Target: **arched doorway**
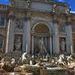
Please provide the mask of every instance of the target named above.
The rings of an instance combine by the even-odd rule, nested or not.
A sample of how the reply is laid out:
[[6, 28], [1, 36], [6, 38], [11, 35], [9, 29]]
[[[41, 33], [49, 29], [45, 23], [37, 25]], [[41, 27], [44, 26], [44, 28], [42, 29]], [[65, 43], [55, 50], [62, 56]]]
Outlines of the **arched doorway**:
[[[44, 24], [40, 23], [41, 24], [37, 24], [34, 28], [33, 26], [32, 33], [32, 54], [38, 55], [39, 53], [40, 55], [45, 54], [50, 53], [50, 32], [48, 26]], [[41, 54], [41, 53], [42, 53], [43, 54]]]

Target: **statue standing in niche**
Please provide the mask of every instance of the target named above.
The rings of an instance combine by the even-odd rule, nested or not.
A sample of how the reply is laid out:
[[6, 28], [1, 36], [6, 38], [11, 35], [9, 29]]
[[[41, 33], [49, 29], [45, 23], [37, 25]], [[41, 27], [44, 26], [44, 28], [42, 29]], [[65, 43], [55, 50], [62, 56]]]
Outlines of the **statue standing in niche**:
[[64, 39], [61, 39], [60, 47], [61, 51], [61, 53], [64, 53], [66, 48], [64, 47], [66, 47], [66, 43]]
[[43, 56], [47, 54], [47, 51], [45, 46], [44, 43], [43, 39], [40, 39], [39, 41], [39, 45], [38, 43], [40, 51], [39, 52], [39, 56]]
[[16, 38], [15, 43], [15, 50], [20, 51], [21, 50], [22, 40], [21, 42], [21, 37], [20, 36]]

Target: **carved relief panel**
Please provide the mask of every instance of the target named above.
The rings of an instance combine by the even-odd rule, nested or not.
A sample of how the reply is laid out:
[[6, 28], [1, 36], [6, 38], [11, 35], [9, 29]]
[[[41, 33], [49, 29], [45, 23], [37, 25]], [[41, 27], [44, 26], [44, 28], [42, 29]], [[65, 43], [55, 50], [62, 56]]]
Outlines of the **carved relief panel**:
[[43, 3], [44, 2], [32, 2], [31, 5], [31, 9], [35, 11], [39, 11], [46, 12], [52, 12], [52, 5]]
[[23, 21], [21, 19], [17, 19], [16, 22], [16, 28], [21, 29], [23, 29]]
[[15, 24], [15, 32], [23, 32], [23, 25], [24, 27], [23, 20], [21, 19], [16, 19]]

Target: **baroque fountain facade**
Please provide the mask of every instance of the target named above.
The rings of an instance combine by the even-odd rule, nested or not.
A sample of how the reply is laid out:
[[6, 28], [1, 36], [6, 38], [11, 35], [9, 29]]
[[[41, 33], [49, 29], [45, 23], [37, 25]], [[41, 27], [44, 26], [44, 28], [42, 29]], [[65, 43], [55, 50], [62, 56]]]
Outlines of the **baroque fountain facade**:
[[[72, 32], [74, 27], [71, 25], [73, 24], [75, 20], [70, 12], [70, 10], [67, 4], [59, 2], [56, 2], [52, 0], [48, 1], [49, 0], [10, 0], [11, 4], [9, 5], [0, 5], [0, 15], [1, 13], [0, 22], [0, 28], [1, 26], [0, 33], [0, 52], [2, 52], [2, 57], [0, 53], [0, 75], [12, 75], [10, 74], [17, 75], [55, 75], [74, 75], [75, 66], [75, 59], [72, 55], [68, 56], [66, 56], [64, 55], [74, 54], [73, 42], [74, 38], [72, 34], [75, 34]], [[3, 55], [4, 53], [4, 57]], [[73, 74], [70, 74], [71, 73]]]
[[[7, 53], [15, 51], [26, 52], [31, 54], [38, 55], [42, 53], [47, 54], [45, 53], [47, 53], [51, 55], [58, 55], [63, 53], [66, 54], [71, 54], [73, 53], [73, 49], [72, 34], [72, 27], [71, 22], [70, 11], [68, 5], [64, 3], [58, 3], [58, 2], [43, 0], [45, 1], [39, 0], [32, 0], [34, 1], [29, 0], [25, 1], [26, 0], [11, 0], [11, 4], [9, 5], [0, 5], [2, 6], [6, 6], [1, 8], [3, 10], [0, 10], [3, 15], [5, 15], [4, 28], [1, 33], [1, 35], [4, 35], [0, 38], [4, 39], [2, 44], [1, 51]], [[3, 37], [5, 38], [2, 38]], [[41, 51], [42, 49], [42, 52]]]

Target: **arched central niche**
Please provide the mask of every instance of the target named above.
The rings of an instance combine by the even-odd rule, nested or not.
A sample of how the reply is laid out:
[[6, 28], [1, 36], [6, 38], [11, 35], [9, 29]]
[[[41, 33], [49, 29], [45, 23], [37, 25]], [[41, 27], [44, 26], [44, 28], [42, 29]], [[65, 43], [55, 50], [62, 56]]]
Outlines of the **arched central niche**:
[[[32, 45], [34, 46], [32, 50], [34, 50], [33, 54], [34, 53], [36, 55], [42, 55], [47, 54], [47, 52], [51, 51], [49, 50], [50, 48], [49, 49], [50, 43], [50, 32], [48, 26], [44, 24], [40, 23], [34, 26], [32, 31], [33, 31], [32, 35], [34, 38], [33, 42], [32, 40]], [[32, 39], [33, 39], [33, 38], [32, 37]]]
[[46, 25], [42, 24], [39, 24], [35, 26], [34, 31], [36, 33], [49, 33], [49, 29]]

